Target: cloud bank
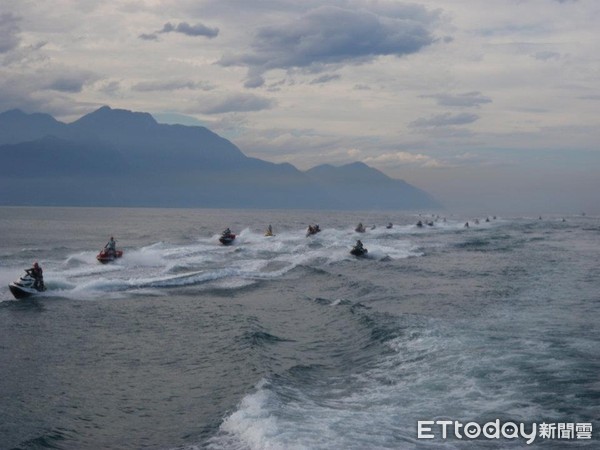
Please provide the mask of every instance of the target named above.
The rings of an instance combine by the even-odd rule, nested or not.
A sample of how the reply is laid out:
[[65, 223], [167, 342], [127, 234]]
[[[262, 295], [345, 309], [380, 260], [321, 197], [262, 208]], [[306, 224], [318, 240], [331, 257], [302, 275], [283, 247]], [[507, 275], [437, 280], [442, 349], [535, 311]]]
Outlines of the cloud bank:
[[258, 87], [264, 83], [263, 74], [271, 69], [280, 69], [289, 70], [295, 68], [305, 69], [318, 72], [335, 65], [366, 63], [379, 56], [392, 55], [399, 57], [417, 52], [434, 41], [429, 29], [436, 16], [417, 6], [388, 5], [388, 8], [367, 8], [348, 9], [336, 6], [322, 6], [309, 11], [298, 18], [282, 24], [260, 28], [256, 33], [251, 44], [250, 52], [242, 54], [224, 56], [219, 62], [223, 66], [245, 66], [249, 69], [245, 87]]

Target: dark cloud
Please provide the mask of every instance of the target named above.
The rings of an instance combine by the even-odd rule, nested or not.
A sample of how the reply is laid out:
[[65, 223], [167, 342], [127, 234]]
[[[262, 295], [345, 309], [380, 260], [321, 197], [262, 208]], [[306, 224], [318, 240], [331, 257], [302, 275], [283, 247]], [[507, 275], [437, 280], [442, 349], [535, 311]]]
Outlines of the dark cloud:
[[223, 56], [219, 63], [224, 66], [236, 65], [247, 66], [249, 70], [248, 77], [247, 85], [259, 85], [256, 80], [265, 72], [272, 69], [287, 69], [299, 68], [320, 71], [331, 65], [366, 63], [381, 55], [401, 56], [417, 52], [434, 41], [429, 28], [436, 19], [436, 15], [419, 6], [403, 7], [389, 3], [384, 4], [365, 2], [362, 8], [348, 9], [335, 6], [321, 6], [290, 22], [259, 29], [251, 44], [251, 51], [241, 55], [231, 55]]
[[446, 94], [424, 95], [420, 98], [431, 98], [435, 99], [438, 105], [452, 107], [478, 107], [483, 104], [491, 103], [493, 101], [488, 97], [483, 95], [479, 92], [468, 92], [461, 94]]
[[208, 101], [202, 102], [205, 104], [198, 110], [205, 114], [220, 114], [234, 112], [248, 112], [269, 109], [273, 106], [273, 101], [267, 98], [262, 97], [250, 94], [235, 94], [212, 102]]
[[198, 36], [204, 36], [209, 38], [213, 38], [217, 36], [219, 32], [219, 28], [210, 28], [200, 23], [195, 25], [191, 25], [185, 22], [181, 22], [176, 25], [171, 24], [173, 23], [167, 22], [164, 26], [160, 33], [166, 33], [175, 32], [195, 37]]
[[255, 75], [255, 76], [248, 77], [244, 85], [245, 87], [250, 88], [256, 88], [260, 87], [264, 85], [265, 81], [263, 77], [259, 75]]
[[65, 75], [63, 76], [59, 76], [51, 81], [46, 85], [46, 89], [69, 93], [78, 93], [82, 90], [84, 85], [88, 80], [88, 76], [69, 76]]
[[314, 79], [309, 83], [312, 84], [322, 84], [327, 83], [331, 81], [338, 80], [342, 77], [341, 76], [336, 74], [326, 74]]
[[161, 30], [151, 33], [145, 33], [138, 36], [138, 38], [143, 40], [154, 41], [158, 40], [158, 34], [175, 32], [178, 33], [193, 37], [202, 36], [209, 38], [215, 38], [219, 33], [219, 28], [211, 28], [199, 23], [195, 25], [191, 25], [186, 22], [180, 22], [177, 26], [167, 21]]
[[145, 40], [154, 41], [158, 40], [158, 37], [156, 33], [151, 33], [149, 34], [142, 34], [138, 36], [140, 39]]
[[61, 92], [65, 92], [76, 93], [81, 92], [84, 84], [84, 80], [80, 80], [71, 78], [60, 78], [53, 81], [47, 85], [47, 89], [54, 90]]
[[10, 13], [2, 13], [0, 16], [0, 54], [9, 52], [17, 47], [20, 42], [20, 36], [19, 38], [20, 29], [18, 25], [20, 18]]
[[64, 66], [57, 66], [48, 69], [44, 72], [40, 71], [30, 80], [36, 85], [35, 89], [50, 90], [65, 93], [80, 93], [85, 85], [98, 81], [99, 76], [90, 71], [76, 69]]
[[447, 113], [436, 115], [429, 118], [420, 118], [412, 122], [409, 126], [416, 128], [442, 127], [460, 125], [464, 125], [475, 122], [479, 119], [479, 115], [468, 113], [461, 113], [457, 114]]

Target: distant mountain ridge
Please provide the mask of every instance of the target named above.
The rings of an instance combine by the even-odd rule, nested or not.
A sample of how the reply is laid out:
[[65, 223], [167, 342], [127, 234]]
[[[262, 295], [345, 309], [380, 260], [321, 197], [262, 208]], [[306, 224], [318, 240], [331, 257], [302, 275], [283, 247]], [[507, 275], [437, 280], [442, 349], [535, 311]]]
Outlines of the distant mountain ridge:
[[17, 109], [0, 113], [0, 205], [14, 205], [204, 207], [340, 209], [435, 209], [441, 207], [429, 194], [403, 181], [390, 178], [381, 172], [359, 162], [337, 167], [325, 164], [303, 172], [288, 163], [277, 164], [246, 156], [232, 143], [204, 127], [160, 124], [149, 113], [135, 112], [105, 106], [66, 125], [46, 113], [27, 114]]
[[13, 144], [39, 139], [47, 135], [56, 135], [61, 134], [66, 127], [64, 123], [58, 121], [48, 114], [39, 113], [27, 114], [17, 109], [13, 109], [0, 114], [0, 145]]

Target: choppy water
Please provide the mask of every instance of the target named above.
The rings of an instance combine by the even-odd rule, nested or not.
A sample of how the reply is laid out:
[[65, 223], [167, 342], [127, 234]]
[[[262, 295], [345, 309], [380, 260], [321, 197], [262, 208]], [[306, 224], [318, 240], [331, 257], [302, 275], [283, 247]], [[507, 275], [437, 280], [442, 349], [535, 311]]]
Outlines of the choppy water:
[[[536, 440], [531, 448], [597, 447], [600, 422], [600, 218], [592, 217], [500, 218], [465, 229], [463, 223], [474, 218], [449, 216], [432, 227], [415, 228], [418, 216], [380, 213], [52, 208], [0, 208], [0, 325], [0, 448], [117, 449], [367, 449], [438, 448], [522, 448], [524, 439], [417, 440], [417, 420], [506, 421], [593, 424], [592, 440]], [[42, 264], [48, 291], [34, 300], [14, 301], [6, 286], [35, 260]], [[94, 256], [112, 234], [126, 253], [116, 264], [98, 265]], [[233, 247], [220, 246], [216, 237], [227, 226], [239, 234]], [[347, 253], [358, 237], [370, 251], [368, 259], [356, 259]], [[306, 239], [304, 231], [309, 223], [319, 223], [324, 232]], [[378, 227], [360, 236], [352, 230], [358, 221]], [[262, 232], [270, 222], [277, 236], [266, 239]]]

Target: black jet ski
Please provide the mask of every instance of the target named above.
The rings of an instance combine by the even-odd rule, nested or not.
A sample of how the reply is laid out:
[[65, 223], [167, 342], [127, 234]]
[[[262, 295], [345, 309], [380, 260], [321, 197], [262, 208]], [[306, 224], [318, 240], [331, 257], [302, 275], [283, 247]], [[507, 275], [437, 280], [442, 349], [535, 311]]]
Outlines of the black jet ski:
[[386, 229], [390, 229], [394, 226], [393, 225], [390, 221], [386, 227]]
[[357, 244], [351, 249], [350, 254], [351, 254], [357, 257], [363, 257], [367, 255], [368, 251], [364, 246], [363, 248], [362, 242], [358, 241], [357, 240]]
[[107, 249], [102, 249], [98, 255], [97, 254], [96, 258], [100, 263], [104, 264], [112, 262], [117, 259], [122, 257], [124, 252], [120, 250], [116, 250], [113, 252]]
[[219, 239], [220, 242], [224, 245], [231, 245], [237, 236], [228, 229], [224, 231]]
[[366, 230], [363, 224], [361, 223], [359, 223], [355, 229], [355, 232], [362, 233], [364, 233]]
[[28, 272], [17, 280], [9, 284], [9, 289], [16, 299], [21, 299], [25, 298], [30, 297], [46, 290], [42, 280], [36, 287], [35, 284], [35, 280]]
[[309, 225], [307, 231], [306, 236], [314, 235], [320, 232], [321, 230], [318, 224], [316, 225]]

